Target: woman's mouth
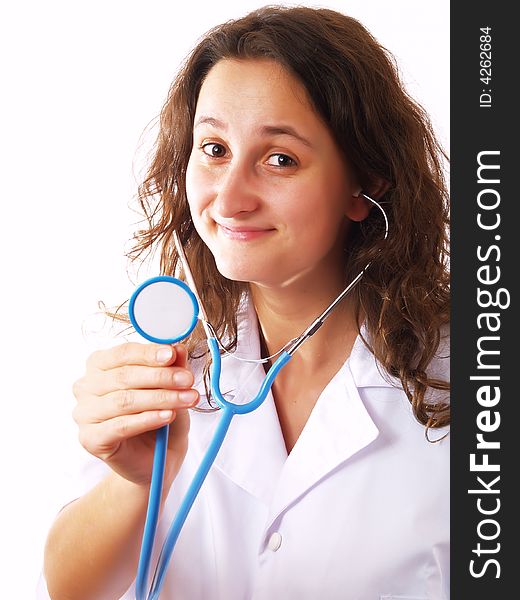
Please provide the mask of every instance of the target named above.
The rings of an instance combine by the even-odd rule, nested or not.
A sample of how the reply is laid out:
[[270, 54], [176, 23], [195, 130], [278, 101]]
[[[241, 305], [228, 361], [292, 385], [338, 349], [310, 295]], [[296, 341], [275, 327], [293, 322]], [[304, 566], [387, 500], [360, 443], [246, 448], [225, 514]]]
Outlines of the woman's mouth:
[[221, 234], [228, 239], [238, 241], [254, 241], [276, 230], [272, 228], [258, 227], [250, 225], [235, 226], [222, 224], [217, 222], [218, 229]]

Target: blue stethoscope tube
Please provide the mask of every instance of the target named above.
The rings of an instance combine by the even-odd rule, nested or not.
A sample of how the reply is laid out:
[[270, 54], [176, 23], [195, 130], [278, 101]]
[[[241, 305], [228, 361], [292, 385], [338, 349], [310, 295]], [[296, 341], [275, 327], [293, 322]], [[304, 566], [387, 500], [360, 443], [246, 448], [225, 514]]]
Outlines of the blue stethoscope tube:
[[165, 426], [156, 432], [156, 442], [148, 508], [136, 581], [136, 600], [157, 600], [163, 585], [168, 565], [180, 532], [189, 512], [225, 438], [234, 414], [247, 414], [259, 407], [267, 396], [275, 378], [284, 365], [291, 359], [292, 355], [284, 351], [273, 364], [267, 373], [256, 396], [246, 404], [238, 405], [226, 400], [220, 391], [221, 357], [216, 339], [212, 336], [207, 341], [212, 358], [211, 381], [211, 389], [213, 397], [221, 409], [221, 416], [209, 446], [189, 487], [170, 527], [159, 557], [149, 594], [146, 593], [151, 557], [161, 500], [169, 427]]

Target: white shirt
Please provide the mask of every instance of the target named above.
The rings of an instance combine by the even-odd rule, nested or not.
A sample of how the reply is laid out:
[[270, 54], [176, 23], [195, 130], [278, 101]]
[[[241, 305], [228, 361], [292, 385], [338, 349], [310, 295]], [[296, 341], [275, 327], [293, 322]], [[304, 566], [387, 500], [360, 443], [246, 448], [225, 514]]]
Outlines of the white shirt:
[[[427, 442], [424, 426], [415, 421], [409, 402], [398, 382], [382, 374], [374, 358], [358, 336], [348, 360], [322, 392], [294, 448], [288, 457], [272, 395], [252, 414], [234, 416], [225, 441], [185, 523], [172, 557], [161, 595], [164, 600], [447, 600], [449, 596], [449, 436], [437, 443]], [[173, 485], [158, 526], [151, 572], [177, 507], [203, 455], [221, 414], [192, 413], [189, 450], [182, 468]], [[246, 390], [244, 402], [253, 397], [262, 382], [264, 369], [224, 356], [221, 389], [231, 397], [236, 389]], [[259, 357], [258, 329], [254, 312], [250, 308], [240, 324], [238, 354], [244, 357]], [[88, 470], [88, 487], [106, 475], [107, 465], [94, 459]], [[444, 378], [448, 376], [448, 357], [442, 357], [432, 363], [432, 372]], [[134, 600], [133, 585], [122, 598]], [[447, 430], [433, 430], [432, 437], [441, 438]], [[204, 387], [199, 378], [197, 388], [204, 395]], [[49, 598], [42, 589], [40, 598]]]

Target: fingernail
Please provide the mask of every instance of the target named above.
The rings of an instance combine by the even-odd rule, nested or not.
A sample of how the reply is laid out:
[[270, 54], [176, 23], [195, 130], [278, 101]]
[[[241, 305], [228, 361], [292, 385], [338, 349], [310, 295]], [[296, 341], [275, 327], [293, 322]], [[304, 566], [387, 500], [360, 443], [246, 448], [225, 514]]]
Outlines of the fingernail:
[[162, 363], [168, 362], [171, 359], [172, 355], [172, 348], [169, 346], [165, 346], [161, 348], [156, 352], [156, 358], [157, 362]]
[[173, 411], [171, 410], [162, 410], [159, 412], [159, 416], [161, 420], [165, 420], [166, 421], [171, 419]]
[[179, 386], [191, 386], [192, 384], [192, 377], [190, 373], [185, 371], [179, 371], [174, 374], [174, 383]]
[[192, 389], [188, 390], [187, 390], [179, 392], [179, 398], [181, 402], [188, 404], [192, 404], [196, 399], [198, 395], [196, 390]]

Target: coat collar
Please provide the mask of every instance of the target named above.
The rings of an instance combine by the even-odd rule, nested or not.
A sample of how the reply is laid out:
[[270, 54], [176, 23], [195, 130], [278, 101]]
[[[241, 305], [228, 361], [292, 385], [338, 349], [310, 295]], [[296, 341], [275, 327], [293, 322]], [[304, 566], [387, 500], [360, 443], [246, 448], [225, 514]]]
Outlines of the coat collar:
[[[252, 413], [234, 417], [225, 440], [213, 466], [249, 493], [258, 498], [269, 507], [270, 521], [322, 478], [374, 441], [378, 435], [378, 430], [367, 411], [357, 388], [378, 386], [387, 387], [395, 385], [391, 378], [383, 376], [382, 370], [358, 335], [349, 358], [321, 394], [298, 441], [288, 457], [274, 402], [271, 392], [260, 407]], [[257, 318], [251, 302], [245, 302], [239, 316], [238, 344], [235, 357], [224, 356], [222, 360], [221, 390], [231, 399], [240, 390], [239, 400], [247, 401], [255, 395], [261, 384], [265, 374], [261, 364], [254, 365], [236, 360], [236, 358], [259, 359], [260, 353]], [[220, 415], [218, 412], [210, 414], [193, 413], [192, 421], [204, 450], [208, 445]], [[197, 387], [204, 397], [204, 388], [199, 381]]]
[[[394, 387], [403, 388], [399, 380], [385, 372], [382, 366], [368, 348], [359, 334], [356, 339], [349, 358], [347, 359], [353, 379], [357, 388], [372, 387]], [[368, 338], [368, 334], [365, 324], [361, 329], [361, 333], [364, 338]]]

